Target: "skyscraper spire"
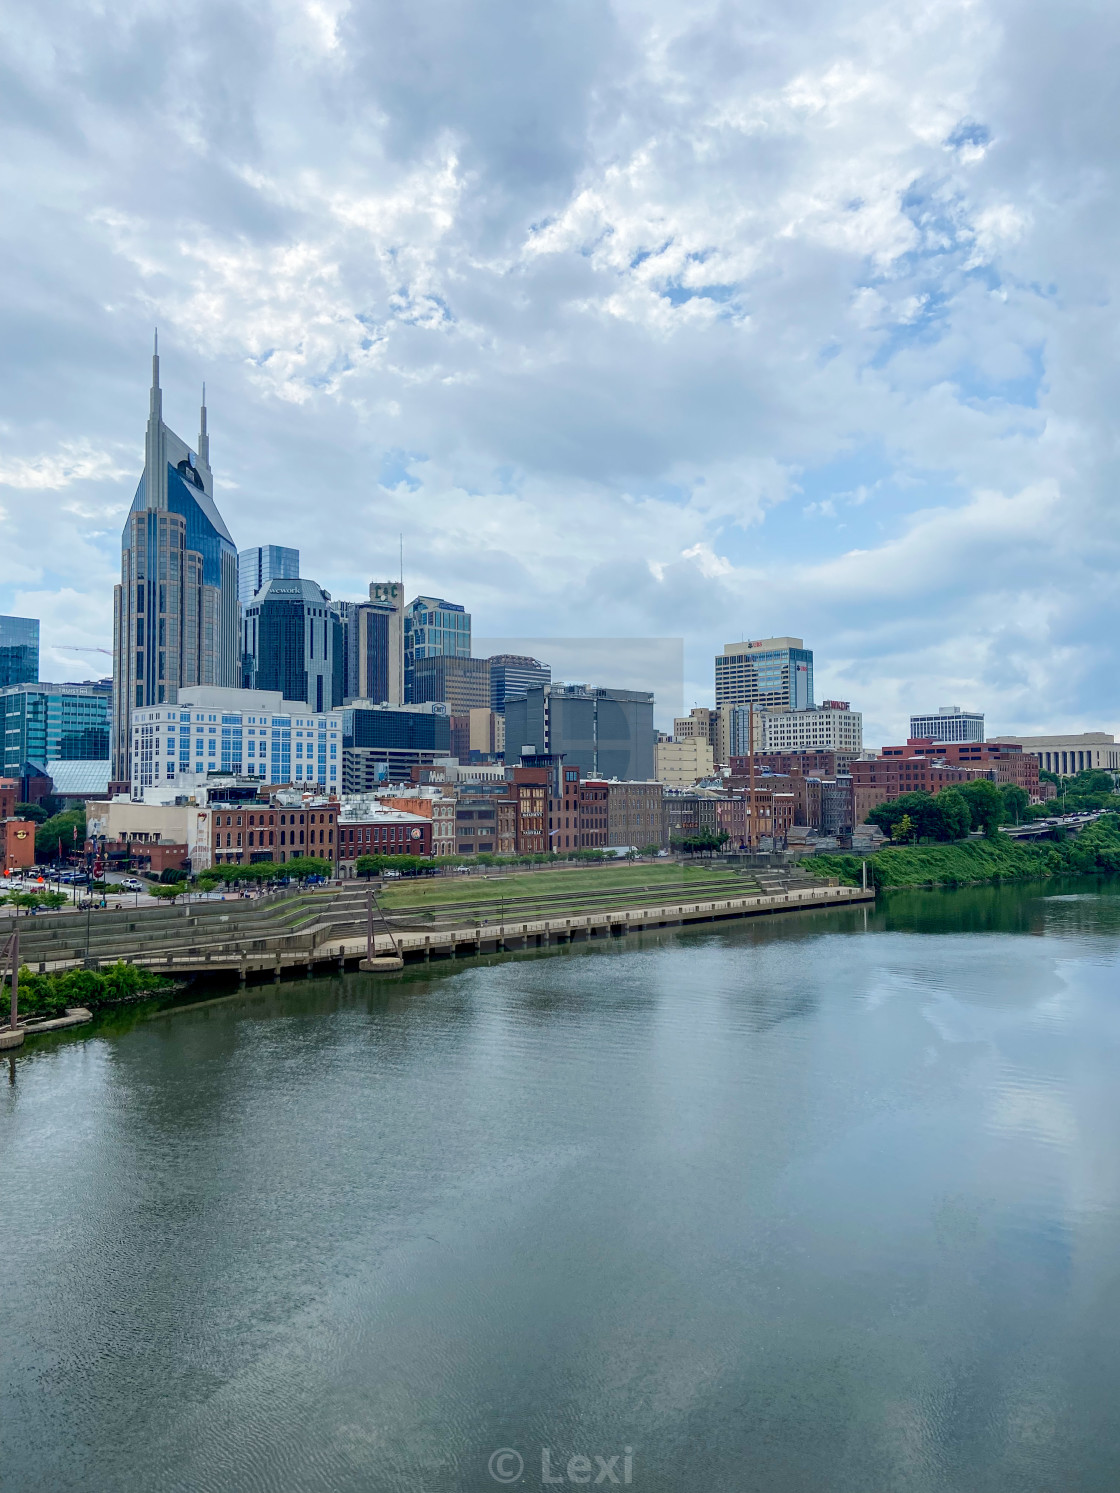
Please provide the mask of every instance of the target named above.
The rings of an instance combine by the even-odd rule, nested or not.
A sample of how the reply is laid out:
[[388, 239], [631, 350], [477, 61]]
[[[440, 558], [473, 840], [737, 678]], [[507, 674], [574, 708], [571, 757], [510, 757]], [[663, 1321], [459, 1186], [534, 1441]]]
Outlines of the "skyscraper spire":
[[152, 364], [152, 382], [150, 398], [150, 415], [155, 420], [162, 420], [162, 396], [159, 381], [158, 328], [154, 334], [154, 344]]
[[209, 467], [209, 449], [207, 425], [206, 391], [204, 382], [202, 388], [202, 399], [200, 417], [200, 429], [198, 441], [198, 455], [200, 462]]

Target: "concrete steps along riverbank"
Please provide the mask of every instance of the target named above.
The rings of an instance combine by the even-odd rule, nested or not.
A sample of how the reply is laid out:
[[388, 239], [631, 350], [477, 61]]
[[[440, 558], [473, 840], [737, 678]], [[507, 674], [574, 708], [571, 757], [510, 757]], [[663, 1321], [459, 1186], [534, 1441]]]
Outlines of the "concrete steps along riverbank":
[[[317, 966], [354, 967], [366, 953], [366, 887], [359, 884], [304, 893], [137, 911], [67, 914], [21, 919], [21, 961], [33, 970], [47, 972], [105, 965], [121, 959], [173, 977], [233, 971], [242, 979], [279, 978], [283, 971], [308, 972]], [[465, 908], [451, 901], [421, 910], [393, 909], [375, 919], [375, 955], [400, 955], [407, 962], [554, 945], [622, 935], [632, 931], [873, 901], [873, 891], [803, 882], [765, 889], [753, 883], [729, 891], [727, 877], [708, 884], [699, 875], [686, 891], [636, 886], [560, 895], [557, 907], [551, 895], [501, 898], [488, 892]], [[598, 905], [612, 898], [618, 906]]]

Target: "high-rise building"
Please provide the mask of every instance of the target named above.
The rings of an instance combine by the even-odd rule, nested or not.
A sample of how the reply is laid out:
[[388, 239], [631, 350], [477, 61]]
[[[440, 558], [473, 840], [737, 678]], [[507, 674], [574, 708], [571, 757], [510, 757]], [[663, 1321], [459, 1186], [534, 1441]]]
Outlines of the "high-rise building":
[[243, 609], [263, 588], [271, 579], [297, 579], [300, 572], [300, 557], [298, 549], [273, 545], [257, 546], [238, 553], [238, 598]]
[[490, 656], [490, 709], [500, 714], [504, 712], [507, 699], [526, 694], [527, 689], [549, 684], [551, 680], [551, 668], [532, 657], [508, 654]]
[[38, 681], [39, 669], [39, 620], [13, 616], [0, 616], [0, 687]]
[[318, 713], [343, 703], [343, 641], [341, 620], [332, 607], [329, 594], [310, 579], [271, 579], [245, 608], [242, 627], [243, 684], [245, 688], [280, 691], [287, 701], [303, 700]]
[[654, 759], [653, 694], [649, 692], [556, 683], [537, 687], [507, 701], [505, 758], [508, 765], [524, 757], [562, 756], [565, 766], [579, 766], [582, 776], [636, 780], [653, 779]]
[[144, 470], [123, 532], [121, 581], [114, 591], [114, 685], [112, 735], [113, 779], [119, 781], [131, 778], [132, 711], [138, 707], [175, 703], [181, 687], [204, 685], [235, 687], [240, 675], [236, 548], [214, 502], [204, 391], [197, 453], [163, 422], [157, 345], [153, 358]]
[[408, 780], [413, 767], [430, 766], [450, 751], [450, 717], [441, 704], [426, 704], [414, 708], [382, 705], [349, 707], [342, 712], [344, 739], [344, 765], [343, 788], [346, 793], [369, 791], [382, 782]]
[[439, 656], [469, 658], [471, 651], [471, 618], [463, 606], [432, 597], [420, 596], [407, 606], [404, 616], [404, 686], [406, 703], [413, 700], [413, 674], [416, 660]]
[[334, 606], [342, 622], [344, 668], [343, 699], [360, 699], [399, 705], [404, 701], [403, 589], [399, 582], [370, 582], [368, 602], [335, 602]]
[[489, 660], [464, 657], [437, 656], [416, 659], [413, 668], [411, 702], [416, 703], [431, 701], [446, 702], [451, 713], [458, 715], [469, 713], [472, 709], [489, 708], [491, 695], [490, 670]]
[[109, 760], [111, 684], [73, 684], [25, 683], [0, 689], [0, 776], [9, 775], [27, 761], [43, 766], [48, 760], [74, 760], [105, 761]]
[[931, 740], [938, 743], [984, 742], [984, 714], [967, 711], [956, 705], [939, 707], [936, 713], [915, 714], [910, 717], [910, 738]]
[[755, 709], [800, 710], [813, 705], [813, 652], [805, 648], [802, 638], [777, 637], [755, 641], [728, 644], [715, 660], [715, 697], [717, 709], [725, 705], [754, 705]]

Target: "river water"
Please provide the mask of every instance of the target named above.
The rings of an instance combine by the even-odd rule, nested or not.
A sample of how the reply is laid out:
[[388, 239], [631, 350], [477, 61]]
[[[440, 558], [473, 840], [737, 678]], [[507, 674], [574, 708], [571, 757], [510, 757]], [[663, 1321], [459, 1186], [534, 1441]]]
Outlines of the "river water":
[[43, 1040], [0, 1069], [0, 1487], [7, 1493], [326, 1493], [627, 1485], [644, 1493], [988, 1493], [1115, 1493], [1120, 1471], [1120, 898], [1114, 885], [1080, 882], [889, 896], [876, 910], [801, 914], [531, 955], [411, 969], [392, 983], [357, 976], [262, 988], [188, 1011], [129, 1010], [87, 1033]]

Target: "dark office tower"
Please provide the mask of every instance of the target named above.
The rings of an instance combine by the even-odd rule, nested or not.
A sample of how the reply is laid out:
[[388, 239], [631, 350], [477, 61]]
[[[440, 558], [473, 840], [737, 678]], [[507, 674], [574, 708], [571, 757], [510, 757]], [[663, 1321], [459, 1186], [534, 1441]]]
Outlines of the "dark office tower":
[[299, 550], [275, 545], [263, 545], [241, 551], [238, 556], [238, 595], [241, 606], [245, 607], [271, 579], [295, 579], [299, 577], [300, 565]]
[[343, 630], [340, 618], [331, 605], [329, 593], [308, 579], [273, 579], [245, 607], [242, 626], [243, 687], [251, 689], [280, 691], [285, 699], [306, 701], [310, 708], [320, 713], [343, 703]]
[[114, 593], [114, 690], [112, 736], [113, 779], [130, 780], [131, 716], [135, 707], [177, 703], [179, 688], [196, 685], [235, 687], [239, 681], [237, 551], [215, 504], [209, 456], [204, 389], [197, 454], [163, 422], [157, 345], [153, 358], [144, 470], [122, 536], [122, 578]]
[[502, 654], [489, 658], [491, 695], [489, 708], [498, 713], [504, 713], [508, 699], [526, 694], [527, 689], [543, 686], [551, 683], [551, 667], [529, 656]]
[[578, 766], [584, 775], [643, 781], [653, 778], [653, 693], [561, 683], [529, 689], [524, 696], [509, 699], [506, 710], [505, 762], [514, 764], [521, 756], [562, 756], [565, 766]]
[[12, 616], [0, 616], [0, 687], [37, 682], [39, 675], [39, 620]]

